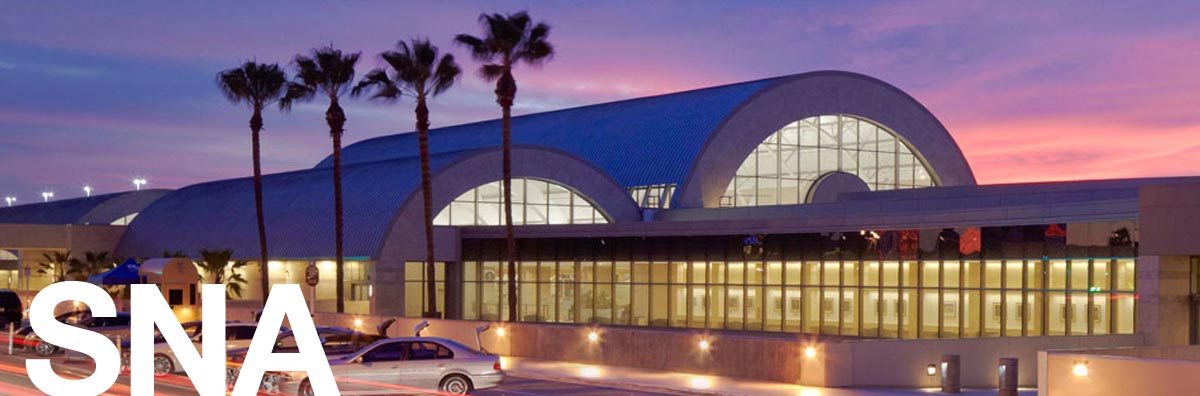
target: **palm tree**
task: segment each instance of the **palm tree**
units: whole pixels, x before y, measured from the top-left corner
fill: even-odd
[[[68,263],[67,275],[72,275],[74,280],[86,282],[90,276],[102,273],[115,267],[115,262],[110,256],[108,252],[90,252],[85,252],[83,261],[76,258],[71,258]]]
[[[350,89],[355,76],[354,68],[359,58],[359,53],[345,53],[330,46],[312,50],[309,55],[297,55],[293,62],[298,69],[295,81],[288,84],[287,93],[279,104],[285,109],[289,109],[295,101],[309,101],[318,94],[325,95],[330,102],[325,115],[333,145],[333,170],[335,225],[336,285],[336,312],[344,312],[343,208],[341,174],[341,139],[344,132],[346,117],[343,109],[339,104],[339,98]]]
[[[352,89],[352,95],[357,96],[373,90],[372,99],[395,101],[406,95],[415,98],[416,128],[418,135],[426,249],[426,300],[427,306],[424,317],[440,317],[436,303],[437,299],[435,279],[432,194],[428,129],[430,125],[427,99],[437,96],[450,88],[461,72],[452,55],[447,54],[439,58],[439,50],[427,40],[413,39],[411,45],[402,41],[397,44],[397,50],[380,53],[380,58],[389,65],[390,70],[379,68],[372,70]]]
[[[209,250],[203,249],[199,251],[202,261],[195,263],[202,273],[208,276],[208,283],[226,285],[226,297],[241,297],[246,282],[239,270],[249,264],[245,261],[231,261],[233,251],[229,249],[217,250]]]
[[[42,256],[44,261],[38,265],[41,267],[36,271],[41,275],[50,274],[54,277],[54,282],[59,282],[64,281],[67,272],[67,268],[71,260],[69,251],[61,252],[57,252],[43,253]]]
[[[252,114],[249,124],[252,134],[253,179],[260,254],[261,287],[263,288],[263,304],[267,298],[268,277],[268,252],[263,204],[263,191],[260,152],[260,133],[263,127],[262,111],[267,106],[281,99],[286,93],[287,80],[284,71],[276,64],[262,64],[248,60],[239,67],[223,71],[218,74],[217,84],[228,100],[235,104],[245,103],[251,108]]]
[[[527,13],[519,12],[508,15],[496,14],[481,14],[478,20],[484,32],[483,38],[460,33],[454,40],[467,47],[475,59],[484,63],[478,72],[487,82],[496,81],[495,93],[502,112],[503,191],[507,249],[508,273],[508,293],[509,321],[516,321],[518,317],[517,310],[516,261],[518,256],[513,227],[511,197],[511,110],[518,87],[511,71],[515,65],[522,63],[532,66],[539,66],[553,57],[554,49],[548,41],[550,26],[541,22],[534,24]]]

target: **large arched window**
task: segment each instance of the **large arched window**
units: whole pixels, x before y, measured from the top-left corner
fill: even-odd
[[[719,203],[723,206],[754,206],[785,205],[811,202],[811,191],[814,185],[822,176],[835,172],[849,173],[861,179],[870,190],[906,189],[936,186],[938,182],[932,170],[916,152],[886,127],[864,119],[848,115],[822,115],[808,118],[789,124],[772,134],[758,146],[740,166]]]
[[[607,216],[588,199],[566,186],[545,180],[526,178],[513,178],[512,188],[513,225],[578,224],[601,224],[609,222]],[[501,181],[495,181],[475,188],[461,195],[438,213],[434,220],[434,225],[453,226],[492,226],[503,225],[503,202]]]

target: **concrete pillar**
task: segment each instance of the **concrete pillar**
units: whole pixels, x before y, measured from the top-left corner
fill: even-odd
[[[376,262],[374,282],[374,310],[371,314],[382,316],[404,316],[405,277],[402,260],[381,259]]]
[[[1189,320],[1190,296],[1190,256],[1142,256],[1138,258],[1137,281],[1138,294],[1136,332],[1146,335],[1146,343],[1150,345],[1188,345],[1190,326]]]

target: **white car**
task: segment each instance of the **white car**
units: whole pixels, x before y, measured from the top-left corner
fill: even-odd
[[[175,353],[163,337],[159,335],[155,338],[153,366],[155,375],[165,375],[181,371],[181,365]],[[226,326],[226,331],[225,347],[226,351],[237,350],[249,348],[251,342],[257,329],[257,323],[228,322]],[[191,341],[198,352],[201,348],[202,334],[202,327],[201,322],[190,322],[183,325],[185,332],[191,336]],[[128,344],[124,350],[122,362],[128,364]]]
[[[506,379],[498,356],[484,353],[449,339],[430,337],[384,338],[353,353],[329,361],[341,395],[425,394],[435,390],[447,393],[464,395],[476,390],[492,388],[500,385]],[[292,373],[280,373],[283,379],[278,385],[283,394],[305,396],[315,395],[304,372]]]

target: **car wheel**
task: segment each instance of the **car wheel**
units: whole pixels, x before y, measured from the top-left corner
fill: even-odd
[[[173,362],[168,356],[161,354],[155,354],[153,362],[154,372],[155,376],[161,376],[173,373],[175,370]]]
[[[299,386],[297,394],[299,396],[314,396],[315,394],[311,385],[308,379],[304,379]]]
[[[34,348],[35,353],[40,356],[45,357],[51,356],[57,352],[58,348],[55,346],[44,341],[38,341]]]
[[[452,394],[461,395],[465,395],[469,393],[473,390],[473,385],[469,379],[460,375],[451,375],[442,380],[440,387],[441,391]]]

